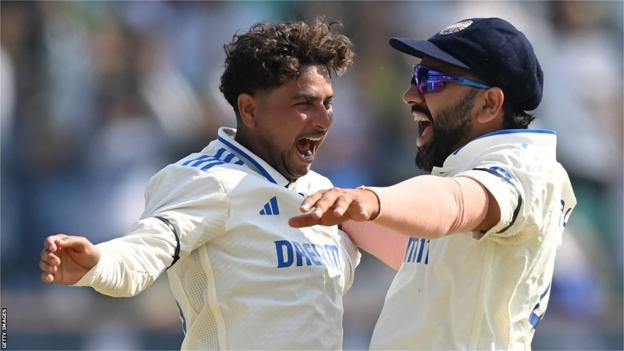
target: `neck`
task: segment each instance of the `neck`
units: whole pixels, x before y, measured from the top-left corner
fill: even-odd
[[[280,173],[283,177],[287,179],[289,183],[297,180],[298,178],[284,173],[269,157],[262,152],[263,148],[258,145],[257,139],[252,137],[249,133],[246,133],[244,128],[237,127],[237,131],[234,140],[238,143],[246,148],[250,151],[256,156],[260,158],[268,164],[275,170]]]

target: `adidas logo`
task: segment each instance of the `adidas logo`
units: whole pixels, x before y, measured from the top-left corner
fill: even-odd
[[[268,202],[264,204],[264,206],[259,212],[260,215],[279,215],[279,209],[276,197],[272,197]]]

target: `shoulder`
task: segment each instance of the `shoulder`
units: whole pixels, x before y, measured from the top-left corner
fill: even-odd
[[[559,167],[559,163],[557,162],[554,149],[545,148],[540,145],[535,145],[528,143],[501,143],[494,145],[490,145],[482,149],[472,160],[467,168],[475,170],[485,170],[507,180],[511,180],[511,178],[524,178],[523,175],[528,179],[534,181],[540,180],[544,181],[549,179],[556,174],[555,169]]]
[[[203,153],[194,153],[187,156],[174,163],[167,165],[151,178],[148,187],[148,192],[166,191],[168,193],[196,191],[208,192],[217,192],[226,193],[228,189],[234,186],[249,174],[246,169],[235,157],[228,160],[223,160],[217,159],[211,154]]]

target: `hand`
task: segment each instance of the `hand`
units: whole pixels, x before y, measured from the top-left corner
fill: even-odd
[[[71,285],[77,282],[94,266],[99,262],[100,256],[100,250],[88,240],[83,237],[59,234],[48,236],[44,241],[44,247],[41,254],[39,266],[42,271],[41,280],[47,284],[58,284]]]
[[[301,211],[306,213],[289,219],[289,225],[296,228],[305,227],[319,224],[329,226],[343,223],[349,220],[362,221],[367,221],[376,218],[380,210],[378,197],[373,191],[365,188],[351,189],[332,188],[332,189],[319,191],[311,195],[305,199],[300,207]]]

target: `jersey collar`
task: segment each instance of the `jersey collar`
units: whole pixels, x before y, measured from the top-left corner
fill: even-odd
[[[234,138],[236,134],[236,128],[221,127],[218,131],[218,136],[217,140],[226,148],[237,155],[239,159],[243,161],[245,165],[261,175],[272,183],[282,186],[286,186],[290,183],[282,174],[277,171],[266,162],[245,147],[238,143]]]
[[[479,156],[486,150],[490,150],[495,146],[518,146],[522,148],[526,148],[530,147],[539,152],[542,157],[556,158],[556,142],[557,136],[555,131],[543,129],[505,129],[484,134],[474,139],[462,147],[459,148],[446,158],[442,167],[434,167],[431,174],[443,174],[447,171],[462,166],[467,161]]]

